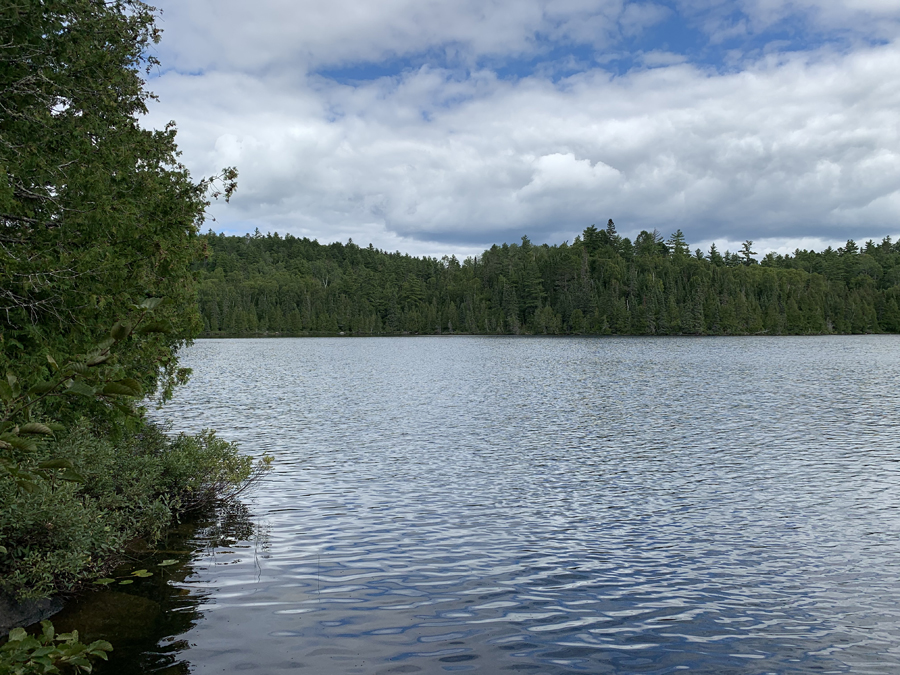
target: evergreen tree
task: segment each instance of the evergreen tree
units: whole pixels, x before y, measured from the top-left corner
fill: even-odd
[[[713,244],[708,256],[681,254],[683,235],[676,232],[666,245],[656,233],[642,232],[636,239],[633,256],[630,241],[621,237],[618,250],[605,242],[594,248],[587,243],[608,236],[606,230],[594,234],[589,227],[574,245],[536,246],[525,236],[518,244],[491,247],[475,260],[416,258],[338,243],[325,246],[303,238],[206,236],[212,255],[200,268],[200,305],[210,331],[217,318],[221,331],[307,332],[340,330],[363,334],[386,332],[431,333],[449,331],[476,333],[554,332],[675,333],[792,333],[896,330],[893,308],[900,298],[890,294],[900,287],[900,251],[893,242],[869,245],[866,253],[842,255],[836,251],[798,251],[792,256],[767,256],[761,266],[744,264],[752,252],[752,242],[746,242],[743,254],[720,255]],[[231,306],[241,313],[230,323]],[[792,297],[796,308],[787,309]]]
[[[756,264],[757,261],[751,256],[756,255],[756,252],[751,250],[753,243],[751,240],[746,240],[742,245],[741,255],[742,257],[742,264],[747,265]]]
[[[688,255],[689,251],[689,247],[686,242],[684,235],[680,228],[674,232],[666,243],[673,255],[680,257]]]
[[[104,338],[128,309],[150,296],[167,298],[167,305],[154,310],[158,320],[167,323],[169,331],[122,345],[118,363],[137,377],[148,392],[160,385],[164,393],[182,377],[174,353],[203,328],[190,269],[205,253],[197,231],[207,204],[209,181],[194,182],[178,160],[174,125],[155,132],[142,127],[138,118],[147,112],[142,69],[157,65],[150,51],[159,38],[152,9],[140,1],[50,0],[4,3],[0,7],[0,214],[3,229],[0,250],[0,312],[4,320],[0,342],[0,372],[14,371],[32,377],[45,377],[49,352],[59,363],[85,351]],[[224,171],[226,197],[233,188],[234,170]]]

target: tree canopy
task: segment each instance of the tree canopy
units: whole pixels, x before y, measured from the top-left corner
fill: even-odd
[[[150,297],[167,298],[167,306],[158,308],[156,318],[170,329],[121,344],[119,364],[140,379],[145,391],[170,388],[179,378],[174,352],[201,328],[191,267],[203,255],[204,243],[197,235],[211,182],[193,180],[178,158],[174,122],[159,130],[144,129],[139,122],[152,95],[145,88],[144,74],[156,64],[149,50],[160,38],[153,9],[139,0],[11,0],[0,7],[0,317],[0,371],[39,379],[48,374],[48,353],[60,363],[91,348],[133,307]],[[228,183],[236,175],[230,169],[221,176]]]
[[[155,391],[164,397],[186,373],[178,368],[177,349],[191,340],[202,326],[197,306],[194,265],[204,256],[205,242],[197,233],[215,184],[229,196],[237,172],[227,169],[215,180],[194,181],[179,161],[173,123],[160,130],[145,129],[139,122],[151,97],[142,76],[155,63],[149,51],[159,38],[153,9],[138,0],[10,0],[0,3],[0,606],[9,597],[38,597],[79,584],[110,569],[125,544],[137,537],[158,538],[175,513],[237,493],[252,475],[252,460],[210,433],[170,439],[140,415],[135,401]]]
[[[573,333],[664,335],[669,334],[780,334],[900,332],[900,246],[889,239],[816,252],[799,250],[788,256],[768,254],[759,262],[748,239],[739,253],[691,251],[684,234],[679,229],[666,239],[657,231],[639,233],[633,241],[618,234],[611,219],[604,230],[591,225],[570,245],[534,245],[526,236],[518,243],[492,247],[479,256],[460,261],[455,258],[419,258],[341,243],[324,244],[290,236],[252,234],[241,237],[207,233],[211,257],[201,264],[200,303],[206,334],[321,333],[383,334],[388,333],[556,334]]]

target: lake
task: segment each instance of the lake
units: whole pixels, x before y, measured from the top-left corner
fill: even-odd
[[[125,639],[115,672],[404,673],[482,672],[497,673],[897,673],[900,661],[900,336],[701,338],[456,337],[203,340],[182,355],[195,376],[157,416],[183,432],[212,427],[253,455],[272,454],[274,467],[237,510],[187,534],[185,565],[155,581],[155,599],[174,620],[154,623],[156,633]]]

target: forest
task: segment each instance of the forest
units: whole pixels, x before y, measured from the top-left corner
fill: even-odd
[[[417,257],[360,246],[352,242],[323,244],[311,239],[256,232],[242,236],[206,233],[207,258],[198,265],[200,306],[205,336],[282,334],[293,335],[336,334],[368,335],[399,334],[579,334],[684,335],[808,334],[900,332],[900,244],[889,237],[860,246],[851,239],[843,246],[819,251],[796,250],[793,255],[767,254],[758,260],[748,239],[739,253],[692,250],[680,229],[666,239],[657,232],[642,231],[633,241],[619,234],[612,219],[604,228],[588,227],[572,243],[535,245],[526,236],[518,243],[492,246],[481,255],[465,259]]]

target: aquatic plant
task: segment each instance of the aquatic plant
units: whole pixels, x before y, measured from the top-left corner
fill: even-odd
[[[78,632],[56,634],[53,624],[48,621],[41,621],[41,633],[30,635],[22,628],[15,628],[10,633],[7,643],[0,648],[0,675],[53,675],[67,670],[88,673],[92,672],[91,660],[96,658],[107,660],[107,653],[113,649],[110,643],[103,640],[95,641],[87,645],[80,642]]]

